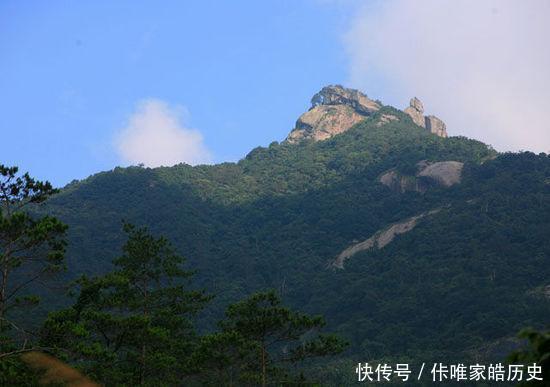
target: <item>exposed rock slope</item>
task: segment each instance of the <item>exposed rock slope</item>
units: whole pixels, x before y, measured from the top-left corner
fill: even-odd
[[[434,210],[417,215],[406,219],[377,232],[369,238],[362,242],[352,245],[341,252],[332,264],[332,266],[343,270],[345,261],[357,253],[374,248],[380,249],[391,243],[396,236],[411,231],[417,224],[419,220],[427,216],[432,215],[440,211],[440,209],[434,209]]]
[[[296,124],[296,128],[288,135],[288,142],[296,142],[308,138],[317,141],[324,140],[341,133],[345,131],[357,123],[364,119],[364,116],[355,111],[352,107],[345,105],[319,105],[305,113],[299,118]]]
[[[427,165],[418,172],[417,176],[428,177],[432,179],[441,185],[445,187],[449,187],[455,184],[459,184],[461,180],[462,170],[464,165],[462,162],[454,161],[443,161]]]

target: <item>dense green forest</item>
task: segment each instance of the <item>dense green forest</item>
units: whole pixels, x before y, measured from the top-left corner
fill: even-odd
[[[202,352],[224,365],[223,350],[258,345],[254,338],[242,339],[245,332],[252,334],[246,317],[259,301],[279,311],[281,301],[290,308],[282,314],[303,324],[292,339],[301,340],[311,327],[321,327],[339,336],[318,336],[309,349],[313,352],[339,353],[349,343],[344,352],[327,360],[305,360],[304,368],[334,385],[353,382],[356,362],[372,361],[435,362],[501,361],[521,343],[514,337],[522,327],[547,328],[550,323],[550,155],[525,152],[499,154],[481,142],[462,137],[440,138],[414,125],[407,115],[387,106],[344,133],[322,142],[273,143],[267,148],[255,148],[241,162],[197,167],[182,165],[152,169],[136,166],[99,173],[81,181],[74,181],[44,203],[30,205],[33,215],[53,217],[67,225],[66,272],[61,274],[63,284],[81,278],[71,299],[62,288],[37,289],[44,301],[34,309],[35,316],[46,316],[46,312],[58,310],[48,318],[45,329],[67,331],[65,324],[89,324],[94,319],[111,319],[105,305],[120,307],[130,279],[124,256],[114,260],[137,232],[147,226],[152,235],[164,235],[172,244],[170,256],[186,256],[186,268],[195,272],[185,291],[196,296],[194,314],[196,340],[187,331],[161,348],[156,359],[168,367],[174,354],[188,345],[204,345]],[[402,220],[438,209],[418,222],[415,228],[398,236],[384,248],[362,251],[347,260],[342,270],[331,264],[341,251]],[[99,362],[81,366],[91,376],[117,384],[119,375],[105,375],[106,364],[119,356],[106,346],[89,349],[90,341],[55,342],[50,336],[49,345],[62,348],[76,342],[79,356],[63,358],[71,364],[88,356]],[[447,188],[415,175],[418,162],[451,161],[464,162],[461,183]],[[430,187],[425,192],[393,190],[380,183],[379,176],[390,169]],[[399,120],[383,126],[377,125],[381,114],[394,114]],[[236,373],[247,375],[246,351]],[[288,373],[273,365],[272,374],[284,379]],[[137,225],[126,234],[121,230],[126,223]],[[162,321],[161,328],[174,323],[172,317]],[[309,315],[324,315],[323,323]],[[249,380],[261,384],[256,373]],[[224,368],[226,381],[232,371]],[[86,310],[83,318],[75,310]],[[144,307],[137,299],[134,308]],[[163,353],[168,346],[176,352]],[[296,372],[293,378],[307,377]],[[25,315],[14,315],[24,321]]]
[[[34,284],[60,284],[57,275],[63,269],[66,226],[52,216],[31,216],[25,207],[42,202],[57,192],[50,184],[34,180],[27,174],[18,177],[18,168],[0,165],[0,240],[2,244],[0,259],[0,385],[19,386],[43,385],[98,386],[92,379],[104,385],[136,385],[157,386],[188,385],[277,385],[312,383],[295,365],[308,359],[341,353],[348,344],[334,334],[319,333],[326,323],[321,316],[311,316],[287,309],[274,291],[259,292],[229,306],[216,331],[201,335],[196,333],[194,316],[213,298],[201,290],[187,289],[193,273],[183,268],[184,260],[166,238],[152,236],[147,229],[125,223],[123,229],[127,237],[120,256],[112,260],[115,269],[107,274],[91,277],[83,275],[72,284],[77,300],[71,307],[50,311],[48,317],[39,327],[31,308],[40,302],[39,294],[28,294]]]

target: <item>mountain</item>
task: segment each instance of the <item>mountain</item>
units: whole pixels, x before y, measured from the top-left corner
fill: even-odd
[[[424,117],[423,105],[417,98],[403,111],[370,99],[360,91],[329,85],[313,97],[311,109],[299,118],[286,140],[257,148],[237,163],[193,166],[182,164],[154,169],[141,167],[116,168],[70,184],[39,210],[53,214],[69,225],[68,280],[83,273],[96,274],[108,270],[122,243],[121,219],[150,227],[154,233],[166,235],[188,259],[188,265],[197,270],[197,285],[217,296],[201,319],[204,330],[209,328],[227,304],[259,289],[276,288],[289,304],[308,313],[324,314],[331,329],[350,339],[351,346],[345,357],[354,362],[384,358],[427,361],[482,359],[500,360],[513,343],[512,337],[524,326],[540,327],[550,322],[550,158],[547,154],[519,153],[498,153],[481,142],[463,137],[448,137],[444,122],[434,116]],[[63,302],[49,294],[50,307]]]

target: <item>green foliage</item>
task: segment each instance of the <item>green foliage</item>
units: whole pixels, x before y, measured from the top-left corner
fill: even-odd
[[[192,356],[192,362],[195,366],[196,374],[193,380],[196,385],[213,386],[234,386],[239,385],[254,376],[257,371],[256,367],[258,362],[255,344],[236,332],[217,332],[202,336],[198,345]]]
[[[27,211],[28,205],[36,205],[43,202],[51,195],[57,192],[50,183],[37,181],[30,177],[27,173],[19,176],[17,167],[7,167],[0,164],[0,382],[10,379],[19,374],[21,380],[33,379],[22,375],[28,371],[16,356],[31,349],[29,326],[23,326],[19,320],[29,320],[18,318],[28,313],[28,308],[38,304],[39,297],[28,292],[37,291],[36,284],[46,282],[55,274],[62,270],[66,243],[64,238],[67,227],[56,218],[46,215],[39,217],[33,216]]]
[[[244,384],[267,385],[279,385],[298,381],[305,382],[303,375],[293,373],[291,367],[309,358],[329,356],[342,352],[347,344],[335,335],[322,335],[317,332],[326,324],[321,316],[309,316],[283,306],[280,299],[274,291],[254,293],[244,300],[229,306],[226,312],[226,318],[219,323],[222,332],[203,337],[197,355],[203,377],[203,382],[218,385]]]
[[[124,229],[128,236],[122,255],[114,260],[115,271],[92,279],[83,276],[78,282],[80,293],[76,302],[71,308],[52,313],[46,322],[42,331],[42,344],[58,349],[59,353],[76,364],[89,376],[109,385],[176,385],[190,371],[187,360],[194,346],[196,336],[191,319],[209,299],[203,292],[184,288],[192,272],[182,270],[183,257],[179,256],[165,238],[155,238],[145,229],[126,224]]]
[[[529,344],[529,348],[516,351],[509,355],[508,360],[511,364],[523,364],[527,366],[530,366],[534,364],[541,367],[542,374],[537,376],[543,379],[547,384],[550,379],[550,331],[544,331],[540,332],[532,329],[525,329],[520,332],[519,337],[528,340]],[[539,381],[534,380],[527,382],[523,382],[521,386],[539,386],[543,383]]]
[[[128,236],[121,256],[114,260],[115,270],[103,276],[92,278],[83,277],[78,280],[79,294],[75,304],[67,309],[51,313],[41,332],[41,343],[92,378],[108,385],[176,385],[185,380],[190,384],[231,385],[235,383],[269,384],[305,380],[302,375],[294,375],[284,364],[295,364],[314,357],[325,357],[341,352],[346,344],[335,335],[321,335],[316,332],[325,325],[323,318],[293,311],[283,306],[278,296],[273,292],[258,293],[245,300],[227,307],[226,319],[220,322],[220,332],[199,337],[195,333],[191,319],[209,299],[201,291],[185,290],[180,280],[187,280],[192,273],[181,269],[182,260],[165,238],[155,238],[145,229],[126,224],[124,228]]]
[[[39,376],[38,372],[34,372],[23,363],[18,356],[7,356],[0,359],[0,386],[20,387],[37,386],[38,384]]]

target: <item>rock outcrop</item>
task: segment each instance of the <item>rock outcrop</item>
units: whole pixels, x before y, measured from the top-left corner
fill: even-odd
[[[367,116],[380,109],[380,105],[376,102],[370,99],[364,94],[357,90],[346,88],[340,85],[333,85],[325,87],[319,92],[313,96],[311,102],[313,108],[320,105],[346,105],[351,107],[359,113]]]
[[[404,112],[409,115],[415,124],[425,128],[425,119],[423,114],[424,112],[424,108],[422,102],[417,98],[415,97],[410,100],[410,106],[405,109],[404,108]]]
[[[442,161],[429,164],[420,170],[416,175],[422,177],[427,177],[431,179],[441,185],[445,187],[449,187],[453,185],[461,182],[462,172],[464,164],[462,162],[454,161]]]
[[[414,191],[423,193],[429,189],[429,187],[434,185],[448,187],[460,183],[462,177],[463,163],[456,161],[445,161],[430,163],[424,160],[416,164],[417,170],[415,176],[405,175],[400,173],[394,169],[385,172],[378,178],[379,182],[385,185],[394,191],[403,193],[409,191]]]
[[[444,122],[437,117],[432,115],[428,116],[424,116],[424,108],[422,102],[418,98],[414,97],[410,100],[410,106],[404,109],[404,112],[409,115],[415,124],[421,127],[425,128],[435,135],[442,137],[447,137],[446,126]]]
[[[425,118],[425,124],[426,129],[430,131],[431,133],[441,137],[447,137],[446,126],[444,122],[436,116],[431,115],[426,117]]]
[[[315,141],[325,140],[337,134],[344,132],[376,111],[381,107],[378,103],[370,99],[364,94],[357,90],[345,88],[339,85],[332,85],[323,88],[320,92],[314,95],[311,101],[312,107],[298,119],[295,127],[288,136],[286,140],[291,143],[296,143],[305,139],[311,139]]]
[[[419,220],[427,216],[432,215],[440,211],[442,209],[439,208],[414,216],[393,224],[379,231],[364,241],[350,246],[341,252],[332,263],[332,266],[343,270],[345,261],[357,253],[374,248],[381,249],[393,241],[396,236],[411,231],[417,224]]]
[[[299,117],[294,128],[285,140],[290,143],[297,143],[304,140],[322,141],[344,132],[382,108],[380,103],[370,99],[360,91],[343,87],[339,85],[331,85],[323,88],[312,97],[310,109]],[[410,102],[410,106],[403,110],[409,115],[415,124],[440,137],[447,137],[446,127],[443,121],[432,115],[424,117],[424,106],[418,98],[414,97]],[[379,127],[400,119],[396,115],[388,114],[381,114],[375,125]]]
[[[352,107],[345,105],[320,105],[311,109],[300,117],[297,122],[295,128],[289,135],[287,140],[292,143],[298,142],[304,139],[312,139],[316,141],[324,140],[341,133],[347,130],[351,127],[365,118],[362,114],[357,113]]]

